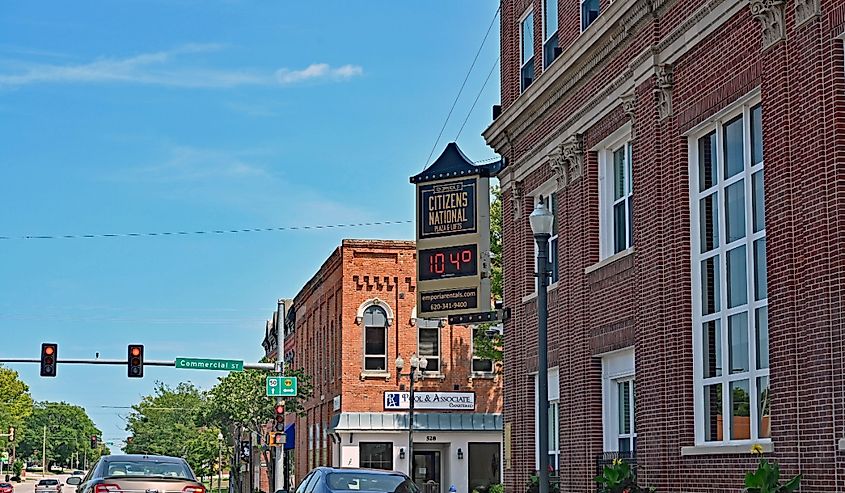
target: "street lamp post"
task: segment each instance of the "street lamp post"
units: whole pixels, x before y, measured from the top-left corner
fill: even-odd
[[[538,427],[539,493],[549,493],[549,448],[548,383],[548,363],[547,359],[548,345],[547,327],[548,319],[547,286],[551,274],[548,243],[552,231],[554,216],[545,205],[542,197],[529,217],[530,224],[537,247],[537,271],[538,285],[537,292],[538,342]]]
[[[413,437],[415,398],[415,379],[421,377],[427,366],[428,360],[424,357],[418,357],[415,352],[410,359],[410,366],[408,375],[410,380],[409,403],[409,422],[408,439],[408,456],[409,460],[408,475],[413,482],[413,462],[414,458],[413,451]],[[400,354],[395,361],[398,377],[404,376],[401,372],[404,367],[404,361]]]
[[[218,493],[221,493],[222,489],[222,450],[223,436],[222,431],[218,431],[217,440],[218,438]]]

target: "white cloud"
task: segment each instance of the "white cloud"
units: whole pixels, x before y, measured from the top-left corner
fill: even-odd
[[[145,53],[123,58],[100,58],[90,62],[74,64],[57,64],[29,63],[19,64],[16,72],[0,72],[0,86],[21,86],[43,83],[118,83],[152,85],[186,88],[226,88],[249,85],[288,85],[309,80],[343,80],[362,75],[363,70],[360,66],[346,65],[334,68],[325,63],[313,64],[301,70],[282,68],[270,73],[252,69],[230,69],[226,70],[187,66],[183,60],[176,62],[176,58],[192,54],[219,51],[224,47],[217,44],[186,44],[167,51]]]
[[[306,80],[328,78],[335,80],[347,79],[355,76],[359,76],[363,74],[363,67],[352,65],[346,65],[335,68],[330,67],[327,63],[311,64],[303,70],[297,70],[281,69],[276,72],[276,78],[280,84],[291,84],[304,81]]]

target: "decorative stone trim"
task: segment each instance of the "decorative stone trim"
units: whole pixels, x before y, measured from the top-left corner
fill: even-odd
[[[511,195],[510,199],[513,213],[513,219],[515,222],[520,220],[522,216],[523,210],[524,195],[523,188],[523,181],[514,181],[511,190]]]
[[[760,22],[762,30],[762,49],[764,50],[785,39],[784,14],[784,0],[750,0],[750,8],[752,17]]]
[[[795,0],[794,10],[795,8],[795,19],[796,27],[799,27],[820,16],[821,15],[820,0]]]
[[[636,105],[637,101],[635,91],[622,96],[621,99],[623,112],[626,114],[631,124],[631,140],[636,139]]]
[[[680,455],[683,456],[722,455],[748,455],[752,445],[728,445],[715,444],[711,445],[707,445],[685,446],[680,448]],[[762,441],[755,443],[762,447],[763,453],[774,453],[774,444],[769,441]]]
[[[568,163],[565,162],[563,155],[562,146],[557,146],[548,156],[548,162],[557,185],[557,189],[561,189],[567,186],[569,182],[569,174]]]
[[[583,166],[583,155],[584,151],[583,138],[583,134],[574,134],[565,140],[560,146],[561,154],[561,158],[568,168],[567,172],[569,183],[581,177]]]
[[[655,66],[655,71],[656,79],[654,92],[656,97],[659,119],[662,120],[672,115],[672,93],[674,84],[673,69],[672,65],[668,64],[661,64]]]
[[[362,324],[364,313],[368,307],[375,306],[384,310],[386,314],[388,327],[389,326],[393,325],[394,319],[394,314],[388,304],[378,298],[373,298],[367,300],[360,305],[357,311],[355,323],[358,325]]]

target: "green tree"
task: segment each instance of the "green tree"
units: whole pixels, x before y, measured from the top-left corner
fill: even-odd
[[[221,429],[225,430],[232,443],[238,443],[240,434],[244,431],[256,433],[263,441],[268,423],[272,422],[274,415],[274,400],[266,396],[266,378],[271,372],[259,370],[247,370],[243,372],[234,372],[218,379],[218,383],[209,393],[210,398],[208,418],[217,424]],[[304,416],[304,400],[311,396],[313,389],[310,376],[301,369],[286,368],[285,375],[298,377],[298,397],[285,399],[286,412]],[[269,449],[262,446],[264,461],[269,464],[271,460]],[[232,468],[233,480],[239,484],[240,480],[236,469]],[[272,469],[269,468],[270,484],[273,484]]]
[[[492,186],[491,191],[492,199],[490,209],[490,245],[491,267],[491,293],[494,299],[498,302],[503,300],[503,237],[502,194],[500,186]],[[479,324],[473,334],[473,352],[475,356],[499,362],[503,361],[503,336],[499,333],[492,334],[488,332],[493,324]]]
[[[96,450],[90,450],[90,437],[101,433],[82,407],[62,402],[40,402],[34,405],[32,414],[25,420],[24,429],[17,450],[19,456],[41,463],[42,447],[46,443],[47,467],[56,464],[63,466],[71,466],[71,457],[78,453],[82,455],[87,454],[89,460],[107,452],[103,448]]]
[[[9,426],[15,427],[17,436],[23,436],[26,419],[33,413],[33,401],[30,395],[28,386],[20,378],[16,371],[0,366],[0,433],[5,433]],[[9,440],[3,437],[0,441],[0,450],[5,450],[9,448]]]
[[[143,453],[184,457],[197,473],[204,475],[209,473],[218,456],[217,428],[208,425],[205,408],[209,404],[206,394],[191,383],[181,383],[174,388],[158,381],[152,394],[142,398],[141,402],[133,406],[127,420],[126,430],[133,436],[123,449],[127,453]]]

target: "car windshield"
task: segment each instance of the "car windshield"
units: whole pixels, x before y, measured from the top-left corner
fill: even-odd
[[[58,480],[54,479],[44,479],[39,482],[38,485],[44,485],[49,486],[56,485],[58,484]]]
[[[195,480],[194,476],[184,463],[171,461],[138,460],[140,461],[111,461],[106,464],[106,469],[104,477],[112,477],[127,476],[169,478]]]
[[[417,486],[406,477],[398,474],[372,473],[361,471],[352,471],[348,472],[334,472],[327,475],[326,481],[329,488],[333,491],[358,491],[392,493],[419,493]]]

